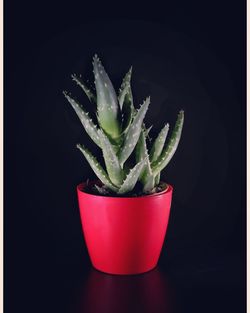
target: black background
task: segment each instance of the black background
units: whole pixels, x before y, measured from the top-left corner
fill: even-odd
[[[245,125],[245,2],[194,2],[176,3],[166,2],[164,6],[142,3],[97,3],[83,2],[77,5],[72,2],[23,2],[12,0],[5,2],[4,103],[4,122],[5,206],[4,212],[5,232],[5,312],[184,312],[245,312]],[[169,226],[158,268],[150,273],[135,277],[119,277],[109,276],[92,270],[82,235],[75,190],[78,183],[94,176],[83,157],[74,146],[78,142],[84,142],[100,157],[100,152],[88,139],[73,111],[61,94],[64,89],[71,91],[91,111],[90,106],[81,91],[71,83],[70,74],[74,72],[82,74],[92,81],[91,58],[97,51],[117,88],[128,67],[133,64],[132,85],[137,106],[150,94],[152,102],[146,120],[148,126],[154,124],[151,135],[155,136],[165,122],[173,124],[180,108],[186,110],[183,134],[178,150],[162,177],[175,187]]]

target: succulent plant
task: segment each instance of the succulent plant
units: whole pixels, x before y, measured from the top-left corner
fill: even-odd
[[[117,95],[113,86],[99,58],[95,55],[93,59],[93,70],[95,81],[95,93],[83,82],[80,76],[73,73],[72,78],[82,89],[90,101],[95,104],[97,108],[96,115],[96,122],[93,121],[89,114],[78,101],[65,91],[63,93],[77,114],[86,132],[95,143],[102,151],[105,167],[105,169],[94,155],[82,144],[77,144],[77,148],[82,152],[92,169],[103,185],[101,186],[96,185],[98,192],[104,194],[108,193],[120,195],[124,195],[133,191],[136,185],[141,187],[141,192],[145,194],[155,192],[155,188],[159,185],[161,172],[167,165],[173,156],[179,143],[182,131],[184,119],[184,111],[180,111],[176,122],[170,137],[166,144],[166,140],[169,130],[169,124],[166,124],[161,130],[148,151],[147,140],[150,129],[145,127],[144,119],[150,103],[150,97],[147,98],[137,110],[134,106],[131,85],[132,66],[125,76]]]

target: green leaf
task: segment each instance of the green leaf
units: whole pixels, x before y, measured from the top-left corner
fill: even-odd
[[[92,119],[89,117],[89,113],[85,111],[79,102],[69,96],[65,90],[63,93],[64,95],[75,111],[81,122],[85,130],[93,141],[100,147],[101,147],[101,145],[99,137],[97,130],[97,126],[93,123]]]
[[[122,184],[123,180],[123,173],[117,156],[115,150],[114,146],[111,144],[108,138],[101,129],[98,132],[101,143],[104,158],[107,171],[110,179],[112,183],[118,186]]]
[[[153,172],[155,176],[162,171],[162,170],[169,162],[173,156],[178,146],[181,136],[184,120],[184,111],[180,111],[173,131],[171,135],[170,139],[167,145],[163,150],[161,154],[156,161],[153,162],[151,166]]]
[[[124,181],[117,193],[119,194],[123,194],[127,193],[132,190],[137,182],[140,175],[145,165],[146,160],[142,160],[142,161],[135,165],[131,170]]]
[[[115,192],[117,192],[118,188],[111,182],[106,172],[105,171],[94,156],[92,155],[90,151],[83,146],[84,145],[77,144],[77,148],[82,152],[89,164],[95,173],[96,175],[106,187]]]
[[[150,154],[150,160],[151,162],[157,160],[160,155],[161,155],[165,142],[169,129],[169,124],[166,124],[162,129],[155,140],[151,149]]]
[[[146,160],[145,167],[141,173],[139,180],[143,184],[144,188],[143,187],[144,192],[148,192],[152,190],[154,187],[154,178],[151,167],[146,143],[146,137],[145,132],[146,131],[142,130],[138,141],[136,147],[136,162],[140,162],[140,161],[145,159]]]
[[[95,84],[97,96],[97,109],[98,119],[99,123],[102,128],[112,139],[116,139],[121,134],[121,129],[119,121],[120,117],[120,107],[119,109],[116,93],[113,86],[98,57],[95,55],[93,59],[93,63],[95,79]]]
[[[145,126],[145,138],[149,138],[149,134],[153,126],[152,124],[149,128],[146,128]]]
[[[157,187],[160,182],[160,172],[156,175],[155,180],[155,187],[156,185]]]
[[[99,187],[99,186],[95,184],[96,185],[94,185],[97,190],[99,193],[99,194],[104,195],[108,195],[109,193],[109,191],[104,187],[106,186]]]
[[[118,99],[121,111],[122,111],[123,106],[126,96],[130,94],[131,90],[131,80],[132,70],[132,66],[131,66],[128,72],[123,79],[123,81],[119,90],[119,92]],[[133,105],[133,100],[131,97],[131,101]]]
[[[92,92],[86,85],[80,77],[76,77],[78,76],[76,74],[72,74],[71,76],[73,81],[75,81],[77,85],[79,85],[85,93],[90,101],[96,103],[96,97]]]
[[[132,119],[135,109],[134,109],[132,92],[131,88],[131,84],[132,66],[129,71],[125,76],[122,83],[119,93],[118,99],[122,113],[122,124],[123,134],[126,134],[131,123]]]
[[[140,135],[142,126],[143,120],[146,114],[150,102],[150,98],[148,97],[143,103],[140,108],[137,112],[130,126],[129,127],[128,131],[125,136],[123,147],[121,149],[119,157],[120,163],[122,167],[125,162],[128,158],[134,149],[136,145]]]

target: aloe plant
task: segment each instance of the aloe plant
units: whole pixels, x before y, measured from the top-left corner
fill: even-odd
[[[164,125],[149,149],[147,139],[150,129],[146,128],[144,121],[150,102],[150,97],[146,98],[137,110],[134,105],[131,84],[132,66],[128,71],[123,80],[120,88],[117,94],[99,58],[95,55],[93,59],[93,68],[95,88],[95,92],[90,89],[76,74],[72,74],[72,79],[80,86],[90,101],[96,105],[96,122],[94,122],[90,115],[77,100],[72,97],[67,91],[62,92],[75,111],[88,135],[102,151],[105,167],[105,169],[94,155],[83,145],[77,143],[77,148],[82,152],[92,169],[104,186],[95,186],[99,192],[104,194],[111,193],[119,195],[125,195],[133,191],[136,185],[141,187],[141,192],[146,194],[155,192],[156,188],[159,184],[161,171],[165,168],[172,158],[176,150],[180,140],[184,121],[184,111],[180,111],[175,125],[168,141],[166,141],[169,130],[169,124]]]

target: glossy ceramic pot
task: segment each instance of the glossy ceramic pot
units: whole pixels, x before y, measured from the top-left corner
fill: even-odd
[[[166,232],[169,218],[173,188],[169,184],[166,190],[156,194],[137,197],[112,197],[95,195],[85,192],[85,184],[79,184],[77,188],[78,199],[82,226],[84,236],[89,254],[93,267],[100,271],[111,274],[120,274],[124,275],[144,273],[156,267],[160,255]]]

